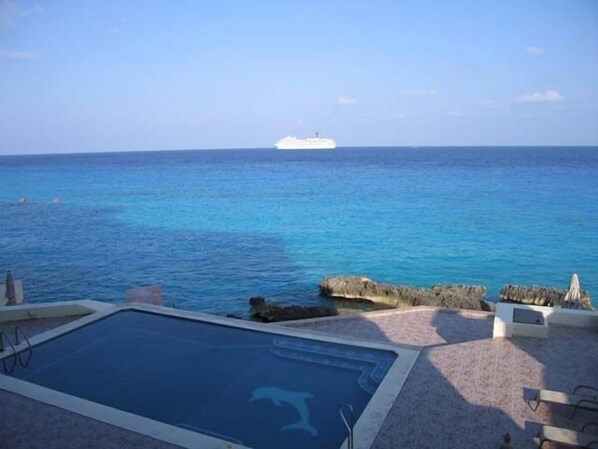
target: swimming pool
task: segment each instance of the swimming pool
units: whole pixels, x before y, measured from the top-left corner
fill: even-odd
[[[30,362],[24,368],[18,364],[10,375],[1,376],[0,386],[104,421],[188,447],[197,446],[197,441],[205,441],[204,447],[246,447],[257,449],[340,448],[348,434],[339,414],[339,403],[350,404],[354,409],[356,441],[370,445],[416,357],[416,352],[389,346],[353,341],[347,344],[338,338],[310,335],[301,330],[202,316],[193,313],[135,305],[123,307],[83,319],[83,325],[68,325],[60,332],[34,344]]]

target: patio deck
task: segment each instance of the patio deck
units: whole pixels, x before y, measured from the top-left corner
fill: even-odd
[[[418,307],[412,309],[375,312],[349,317],[336,317],[288,323],[284,325],[353,337],[419,347],[423,350],[417,361],[373,445],[373,449],[478,448],[498,448],[504,433],[509,432],[513,436],[514,447],[521,449],[536,448],[535,436],[541,422],[564,427],[579,428],[584,421],[597,418],[595,413],[582,412],[571,422],[568,408],[543,404],[534,413],[524,400],[533,395],[533,389],[544,388],[568,391],[578,384],[596,384],[598,369],[598,331],[551,325],[548,339],[520,337],[511,339],[492,339],[492,313]],[[4,417],[0,430],[0,447],[64,449],[75,448],[175,448],[175,446],[140,435],[0,390],[0,416]]]
[[[35,319],[16,321],[10,321],[0,322],[0,332],[5,332],[10,335],[15,327],[16,326],[20,326],[25,332],[28,337],[32,337],[54,328],[78,319],[82,316],[65,316],[63,317],[55,317],[51,318]]]

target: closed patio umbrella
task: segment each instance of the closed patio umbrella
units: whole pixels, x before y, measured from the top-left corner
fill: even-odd
[[[581,297],[580,285],[578,275],[573,273],[571,280],[569,284],[569,288],[564,298],[564,300],[568,307],[573,308],[578,308]]]
[[[8,306],[12,305],[16,305],[16,292],[14,280],[10,270],[8,270],[6,275],[5,286],[5,296],[7,300],[6,305]]]

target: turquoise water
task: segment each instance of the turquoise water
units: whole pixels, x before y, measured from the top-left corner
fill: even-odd
[[[493,297],[505,283],[536,284],[566,288],[572,272],[578,272],[582,286],[596,298],[598,290],[598,148],[341,148],[333,151],[287,152],[272,150],[177,151],[169,152],[0,157],[0,269],[11,268],[24,282],[26,300],[33,302],[81,299],[122,302],[127,287],[161,283],[167,304],[174,301],[178,307],[220,314],[247,314],[247,298],[259,294],[285,303],[318,304],[317,283],[322,277],[337,274],[362,274],[375,280],[424,286],[442,282],[485,284]],[[20,196],[28,197],[27,205],[17,204]],[[57,195],[62,204],[51,204]]]

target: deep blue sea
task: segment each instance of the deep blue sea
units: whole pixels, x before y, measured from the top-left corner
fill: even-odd
[[[10,268],[23,281],[26,301],[35,302],[81,299],[122,302],[128,287],[161,283],[166,304],[176,303],[177,307],[214,313],[248,315],[248,298],[257,294],[288,304],[317,304],[327,301],[318,297],[317,283],[322,277],[338,274],[364,275],[378,281],[427,286],[437,283],[485,284],[493,297],[505,283],[567,287],[572,272],[579,273],[582,288],[591,292],[594,304],[598,304],[598,148],[577,147],[437,148],[341,148],[331,151],[280,151],[267,149],[179,151],[29,156],[0,156],[0,272]],[[27,205],[18,204],[21,196],[28,197]],[[61,204],[52,204],[53,197],[60,197]]]

